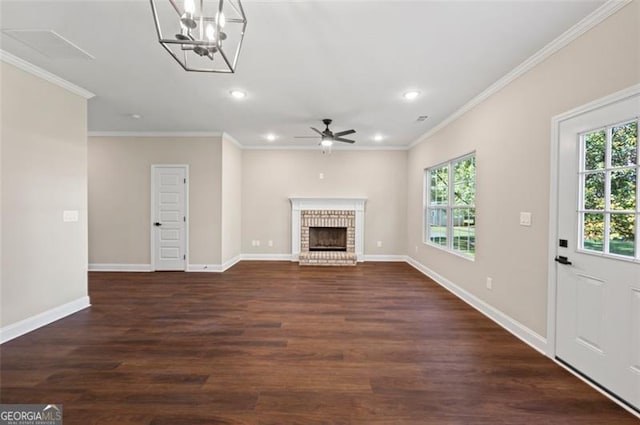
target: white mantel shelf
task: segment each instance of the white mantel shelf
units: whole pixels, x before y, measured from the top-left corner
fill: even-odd
[[[301,210],[346,210],[355,211],[355,252],[359,261],[363,261],[364,257],[364,211],[367,198],[360,197],[356,198],[320,198],[298,197],[289,197],[292,208],[292,229],[291,233],[292,237],[292,261],[297,261],[300,253],[301,225]]]

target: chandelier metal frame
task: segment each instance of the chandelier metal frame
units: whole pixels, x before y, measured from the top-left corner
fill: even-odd
[[[180,65],[187,71],[221,73],[235,73],[239,55],[242,45],[247,24],[246,14],[240,0],[185,0],[184,6],[179,6],[175,0],[150,0],[155,25],[159,42]],[[171,28],[180,30],[170,37],[163,35],[162,22],[159,13],[158,2],[168,2],[176,13],[175,17],[177,26]],[[225,51],[224,44],[233,30],[235,42],[230,52]],[[200,58],[206,58],[210,59],[211,66],[201,66],[205,62],[200,60],[198,65],[193,64]],[[216,11],[215,15],[205,16],[205,10]],[[208,7],[213,3],[217,3],[217,7]],[[223,59],[214,61],[215,57],[219,57]]]

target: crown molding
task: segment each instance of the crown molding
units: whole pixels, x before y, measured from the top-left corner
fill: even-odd
[[[223,137],[223,132],[169,132],[153,131],[147,132],[139,131],[141,132],[131,131],[88,131],[88,137],[147,137],[152,138],[175,137]]]
[[[54,84],[67,90],[86,99],[95,98],[95,94],[60,77],[18,57],[12,54],[0,49],[0,61],[7,63],[42,79]]]
[[[244,149],[244,146],[236,139],[228,133],[224,132],[222,134],[222,139],[230,141],[230,142],[240,149]]]
[[[410,146],[366,146],[360,145],[358,146],[336,146],[332,147],[332,151],[407,151]],[[285,145],[243,145],[241,149],[248,150],[300,150],[321,151],[320,146],[307,146]]]
[[[254,145],[244,145],[228,133],[224,132],[171,132],[153,131],[147,132],[125,131],[88,131],[88,137],[141,137],[154,138],[187,137],[193,138],[220,137],[230,142],[242,150],[303,150],[318,151],[321,149],[317,146],[269,145],[268,146]],[[407,151],[409,146],[333,146],[332,151]]]
[[[406,147],[410,150],[453,122],[482,102],[505,87],[510,83],[524,74],[570,43],[589,30],[596,26],[621,9],[633,1],[631,0],[610,0],[608,1],[533,55],[501,78],[431,129]]]

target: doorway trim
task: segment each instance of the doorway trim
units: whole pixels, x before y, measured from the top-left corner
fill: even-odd
[[[157,168],[169,167],[178,168],[184,168],[186,177],[184,204],[185,219],[185,262],[184,271],[187,271],[189,267],[189,224],[190,220],[189,211],[189,185],[190,183],[189,164],[152,164],[150,170],[150,191],[150,207],[148,227],[150,232],[150,271],[155,272],[156,270],[155,257],[155,240],[154,233],[152,229],[152,224],[155,220],[154,216],[155,200],[155,184],[154,173]]]
[[[551,118],[550,185],[548,260],[547,306],[547,341],[546,354],[558,364],[635,416],[640,417],[637,412],[583,376],[556,359],[556,335],[557,281],[556,264],[554,259],[557,254],[558,224],[559,193],[558,189],[559,167],[560,127],[563,122],[592,111],[635,96],[640,95],[640,83],[629,87],[580,106]]]

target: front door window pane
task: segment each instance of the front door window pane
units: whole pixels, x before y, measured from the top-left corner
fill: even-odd
[[[580,239],[577,245],[583,249],[617,257],[628,257],[640,262],[640,254],[636,246],[636,227],[640,218],[638,180],[639,167],[638,160],[638,119],[617,124],[581,135],[582,152],[580,175],[582,197],[577,215],[580,220]]]
[[[620,126],[612,128],[612,158],[611,163],[612,167],[616,167],[631,166],[637,164],[637,145],[638,125],[637,121],[634,121]]]
[[[610,232],[609,249],[610,253],[630,257],[634,257],[635,253],[635,248],[634,244],[635,238],[635,214],[611,214],[610,223]]]
[[[604,214],[596,214],[588,213],[583,215],[583,249],[592,251],[603,252],[604,246],[604,229],[605,225],[604,218]]]
[[[604,169],[605,165],[606,147],[606,131],[605,129],[590,133],[585,135],[585,160],[584,162],[586,170],[595,170]]]
[[[635,210],[636,204],[636,168],[627,169],[612,171],[611,176],[611,210]]]
[[[583,192],[584,194],[584,208],[587,210],[604,210],[605,206],[605,172],[596,172],[585,175]]]

